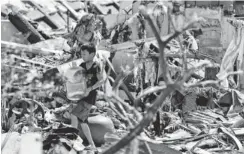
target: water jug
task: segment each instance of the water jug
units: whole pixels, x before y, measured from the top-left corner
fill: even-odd
[[[83,67],[73,66],[71,68],[67,70],[65,74],[66,80],[66,85],[67,97],[69,100],[76,101],[82,99],[84,96],[86,88],[87,88],[85,75]]]

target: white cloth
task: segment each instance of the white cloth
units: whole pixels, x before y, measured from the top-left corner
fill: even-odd
[[[233,39],[228,47],[226,52],[222,60],[220,70],[218,74],[217,75],[218,78],[221,79],[221,77],[228,73],[233,71],[233,68],[235,60],[237,59],[238,63],[238,67],[237,65],[238,70],[243,70],[242,66],[241,66],[243,61],[244,49],[244,28],[239,28],[235,30],[235,34]],[[222,86],[227,87],[228,87],[228,82],[226,78],[223,82]]]

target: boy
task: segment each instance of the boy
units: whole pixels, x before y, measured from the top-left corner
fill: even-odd
[[[90,130],[87,123],[88,116],[91,108],[95,103],[97,94],[96,89],[97,88],[103,84],[104,80],[104,72],[101,68],[98,63],[94,61],[94,58],[96,54],[96,49],[94,45],[90,44],[86,44],[81,46],[81,55],[84,62],[79,65],[86,70],[87,88],[86,92],[85,93],[85,97],[78,101],[76,106],[73,109],[71,113],[71,125],[76,128],[78,128],[78,122],[80,122],[82,130],[91,146],[91,149],[96,150],[96,148],[92,138]]]

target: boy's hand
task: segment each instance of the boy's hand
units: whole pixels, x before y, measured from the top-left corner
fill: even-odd
[[[90,87],[88,88],[87,88],[84,95],[85,97],[89,95],[90,91],[92,91],[92,88]]]

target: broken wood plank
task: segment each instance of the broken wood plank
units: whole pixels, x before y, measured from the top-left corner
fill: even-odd
[[[43,13],[42,13],[38,10],[32,10],[28,12],[27,12],[26,16],[31,20],[35,20],[34,21],[38,20],[42,20],[44,17]]]
[[[79,9],[84,9],[83,6],[84,8],[84,4],[81,4],[85,2],[81,2],[77,1],[79,2],[75,1],[71,2],[68,1],[67,4],[76,11],[81,10]]]
[[[34,64],[40,65],[48,68],[54,68],[54,66],[42,63],[31,60],[20,57],[19,56],[11,55],[11,57],[21,60]]]
[[[2,50],[3,48],[5,49],[12,50],[11,52],[15,53],[26,52],[27,52],[39,55],[43,55],[58,54],[62,54],[63,52],[63,51],[47,49],[44,48],[34,47],[31,45],[26,45],[10,42],[5,41],[1,41],[1,46]],[[8,51],[7,51],[5,52],[10,52]],[[2,52],[4,51],[3,49]]]
[[[30,36],[27,38],[30,43],[35,43],[40,41],[45,40],[41,34],[29,23],[30,22],[25,19],[27,18],[20,13],[18,12],[13,12],[9,14],[9,19],[12,24],[21,32],[24,34],[29,33],[27,32],[31,32]]]
[[[59,27],[59,25],[52,20],[50,15],[43,10],[38,4],[33,1],[25,1],[36,8],[38,9],[36,10],[39,10],[44,16],[44,20],[48,25],[54,29],[58,29]]]
[[[29,19],[36,21],[41,20],[43,20],[45,16],[44,16],[43,12],[42,14],[39,10],[31,10],[33,11],[29,11],[26,15]],[[67,17],[67,12],[69,11],[62,10],[57,6],[55,6],[57,10],[58,11],[52,11],[49,13],[48,13],[49,15],[57,13],[60,13],[58,14],[63,18],[62,15],[59,14],[61,13],[63,13],[65,17],[66,15]],[[77,10],[81,9],[80,5],[77,5],[81,3],[82,2],[68,2],[68,5],[75,10]],[[65,19],[66,21],[66,18]]]
[[[223,115],[217,114],[216,113],[211,111],[212,110],[206,110],[203,112],[201,112],[197,110],[196,112],[204,115],[209,117],[213,119],[219,119],[223,122],[227,122],[227,119],[222,116]]]
[[[59,2],[68,9],[68,10],[71,14],[71,15],[75,20],[79,20],[79,18],[76,12],[73,8],[69,6],[65,0],[59,0],[61,1],[57,1]]]
[[[201,119],[210,123],[214,123],[216,120],[216,119],[202,115],[201,113],[193,112],[192,112],[188,114],[195,118]]]

